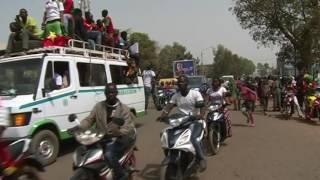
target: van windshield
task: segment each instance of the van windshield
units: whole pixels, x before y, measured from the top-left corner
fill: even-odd
[[[202,85],[203,81],[202,77],[189,77],[188,79],[189,83],[189,87],[192,88],[198,88]]]
[[[26,95],[33,94],[38,83],[41,71],[42,63],[41,59],[37,58],[39,59],[30,59],[19,61],[14,61],[10,62],[0,63],[0,94],[1,96],[5,96]]]

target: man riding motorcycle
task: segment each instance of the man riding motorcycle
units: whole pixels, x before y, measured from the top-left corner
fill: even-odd
[[[190,114],[196,116],[197,119],[204,120],[205,108],[204,104],[204,100],[200,92],[194,90],[188,89],[188,78],[184,75],[180,75],[177,79],[178,92],[174,94],[169,102],[166,106],[161,115],[158,119],[159,120],[163,119],[168,116],[168,115],[175,105],[177,106],[178,113],[188,115]],[[200,166],[200,171],[204,171],[206,168],[206,162],[204,153],[202,148],[200,142],[198,142],[196,138],[202,133],[203,128],[201,123],[195,121],[195,122],[191,124],[189,128],[192,130],[191,139],[192,143],[195,148]]]
[[[122,167],[118,161],[128,148],[133,146],[136,140],[136,137],[134,121],[134,116],[126,105],[121,103],[117,97],[118,91],[115,83],[108,83],[105,87],[105,92],[106,100],[101,102],[97,103],[91,112],[89,116],[82,120],[79,126],[70,129],[70,131],[74,131],[79,129],[84,130],[91,128],[94,123],[99,132],[105,132],[107,138],[117,137],[114,143],[106,143],[105,148],[105,156],[108,161],[114,172],[115,179],[120,180],[128,180],[128,173]],[[112,120],[115,118],[120,118],[124,120],[124,124],[122,126],[115,124]]]
[[[212,88],[209,88],[206,93],[206,102],[210,104],[210,103],[218,101],[223,105],[227,105],[230,104],[229,99],[225,97],[227,97],[228,92],[225,87],[221,86],[221,82],[218,78],[212,80]],[[229,115],[230,114],[227,108],[224,108],[223,113],[224,111],[224,120],[225,120],[227,136],[230,137],[232,136],[231,127],[231,121]]]

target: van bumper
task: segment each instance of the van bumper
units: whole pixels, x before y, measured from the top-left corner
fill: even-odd
[[[18,139],[30,137],[29,132],[30,129],[29,126],[22,126],[20,127],[9,127],[5,130],[3,135],[2,138],[2,139],[7,140],[16,140]]]

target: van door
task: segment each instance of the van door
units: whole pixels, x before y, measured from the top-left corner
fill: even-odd
[[[100,60],[100,62],[95,61],[91,61],[91,63],[88,63],[88,61],[84,62],[78,61],[80,62],[76,62],[76,66],[78,74],[79,86],[79,92],[78,97],[79,103],[78,108],[81,113],[77,115],[81,119],[88,115],[98,101],[99,102],[105,100],[104,89],[106,81],[106,74],[104,62]]]
[[[44,83],[44,89],[46,92],[46,97],[47,103],[45,103],[45,110],[46,118],[55,122],[59,127],[61,131],[65,130],[71,126],[71,123],[68,122],[68,115],[73,113],[77,113],[78,99],[77,85],[74,76],[75,72],[73,66],[72,58],[69,59],[63,58],[63,60],[49,60],[47,63],[45,76]]]

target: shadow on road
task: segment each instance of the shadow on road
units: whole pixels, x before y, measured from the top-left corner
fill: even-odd
[[[302,124],[306,124],[314,126],[319,126],[320,124],[313,120],[308,120],[304,118],[296,117],[292,117],[289,119],[285,119],[283,114],[272,114],[274,115],[270,115],[270,117],[276,118],[280,120],[288,121],[293,120],[297,122]]]
[[[143,127],[144,124],[142,123],[135,123],[135,126],[137,129]]]
[[[248,127],[248,125],[247,124],[243,124],[236,123],[232,124],[232,126],[239,127]]]
[[[60,150],[59,157],[64,156],[68,154],[73,153],[75,150],[79,145],[76,141],[75,139],[68,139],[70,140],[63,141],[60,146]]]
[[[149,165],[144,166],[146,167],[137,175],[143,179],[148,180],[159,180],[160,172],[160,166],[162,165],[158,164],[147,164]]]

